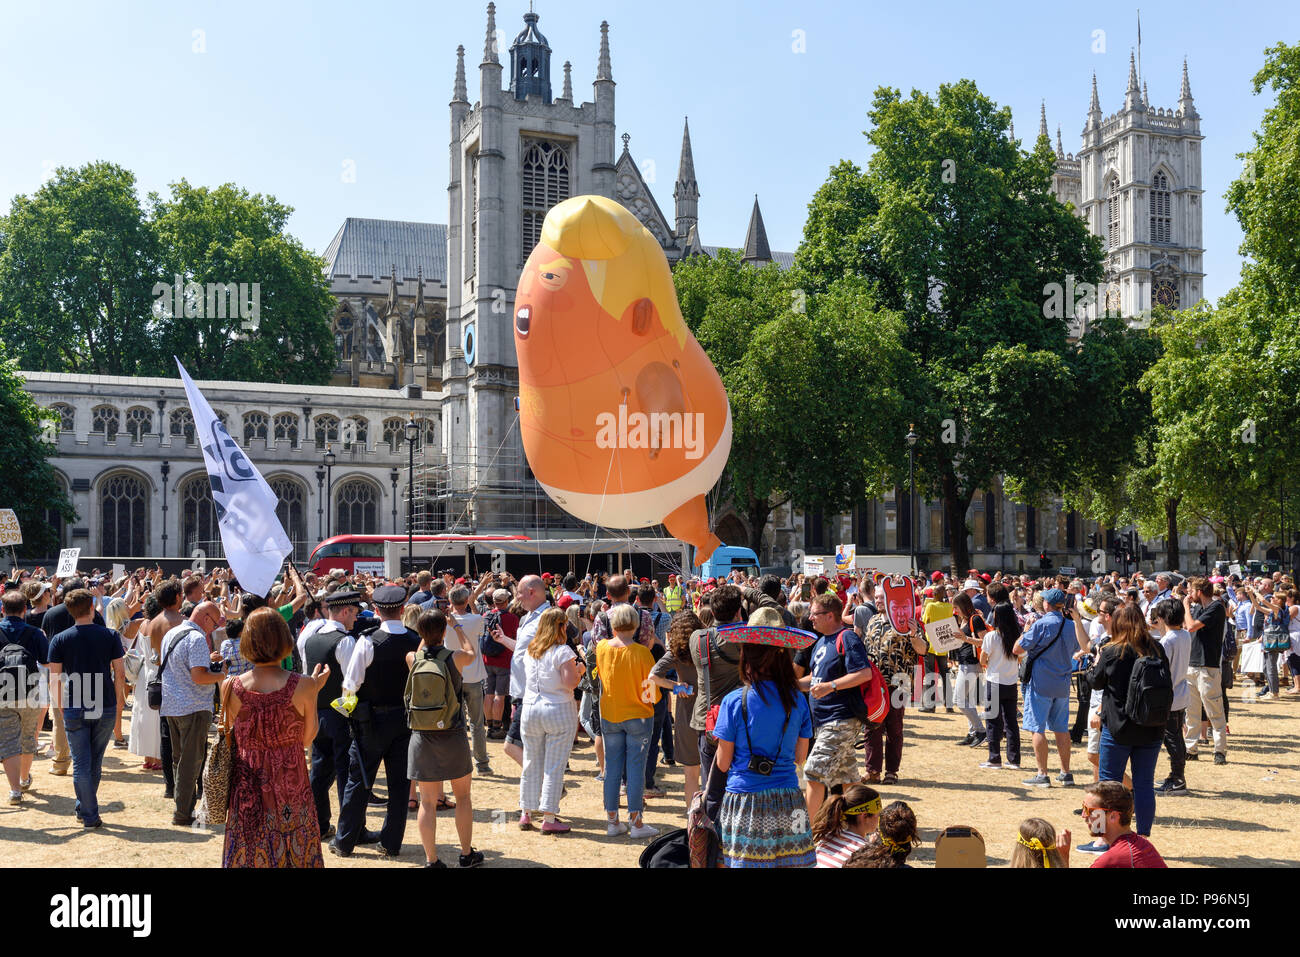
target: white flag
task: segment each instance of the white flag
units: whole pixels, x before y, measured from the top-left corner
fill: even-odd
[[[240,449],[177,358],[177,363],[186,391],[208,474],[226,558],[244,591],[264,596],[270,590],[286,556],[292,552],[293,547],[276,514],[277,498],[261,474]]]

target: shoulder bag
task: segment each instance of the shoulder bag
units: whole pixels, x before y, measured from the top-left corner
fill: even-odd
[[[203,773],[203,796],[201,816],[209,828],[215,823],[226,824],[230,794],[233,786],[234,766],[236,755],[233,727],[230,716],[229,703],[234,681],[240,679],[232,676],[223,683],[221,694],[222,727],[215,744],[209,752]]]
[[[1019,677],[1021,684],[1028,685],[1031,680],[1033,667],[1037,659],[1049,650],[1060,638],[1068,619],[1063,618],[1061,626],[1054,638],[1035,653],[1031,653],[1021,660]]]

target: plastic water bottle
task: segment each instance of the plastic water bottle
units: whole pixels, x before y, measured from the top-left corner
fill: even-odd
[[[1254,703],[1257,687],[1253,680],[1248,677],[1241,682],[1241,702],[1245,704]]]

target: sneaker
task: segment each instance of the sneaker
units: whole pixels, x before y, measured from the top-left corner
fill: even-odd
[[[11,790],[9,794],[9,805],[17,805],[22,803],[24,796],[22,790]]]
[[[52,766],[49,772],[57,776],[65,776],[70,772],[67,766]]]
[[[1198,752],[1192,751],[1188,751],[1185,755],[1185,760],[1195,761],[1199,760],[1199,756]]]
[[[426,861],[426,862],[423,866],[424,868],[441,869],[447,869],[447,865],[440,860],[436,860],[431,862]]]
[[[992,761],[984,761],[977,766],[981,769],[992,770],[1001,770],[1004,766],[1000,761],[996,762]]]
[[[480,866],[484,863],[484,854],[472,848],[470,854],[463,854],[459,855],[459,868],[472,868]]]
[[[1017,762],[1012,762],[1008,761],[1003,764],[1002,767],[1007,770],[1020,771],[1022,766]]]
[[[1166,779],[1163,783],[1154,788],[1155,793],[1167,796],[1178,795],[1186,795],[1188,791],[1185,781],[1170,779]]]
[[[392,850],[381,846],[380,848],[380,852],[383,857],[390,858],[396,858],[400,856],[401,849]]]
[[[1227,763],[1226,754],[1218,752],[1214,753],[1214,765],[1226,765]]]
[[[20,789],[24,792],[31,790],[33,786],[33,778],[30,773],[25,780],[20,781]]]
[[[102,827],[103,823],[99,818],[93,822],[89,822],[84,820],[82,822],[83,829],[96,829]]]
[[[945,708],[947,714],[955,714],[957,713],[956,709],[950,707]]]
[[[1049,776],[1045,774],[1037,774],[1022,781],[1023,785],[1043,788],[1050,788],[1051,784]]]
[[[1257,700],[1262,701],[1271,700],[1275,700],[1277,696],[1270,692],[1267,691],[1257,696]]]
[[[1110,846],[1099,840],[1095,840],[1086,844],[1079,845],[1075,848],[1078,852],[1086,854],[1102,854],[1108,850]]]
[[[648,787],[643,790],[643,797],[648,798],[661,798],[665,797],[666,793],[663,789],[656,786]]]
[[[676,765],[675,759],[671,758],[665,758],[664,761],[665,765],[669,767],[675,767]],[[1295,693],[1300,694],[1300,691]]]
[[[352,856],[353,852],[344,850],[333,840],[328,842],[327,847],[330,853],[336,856],[347,858]]]
[[[1057,775],[1056,779],[1059,784],[1066,787],[1071,787],[1075,785],[1075,782],[1072,773],[1062,772]]]
[[[976,741],[976,734],[973,732],[969,732],[964,738],[954,743],[958,746],[970,746]]]
[[[561,834],[571,832],[571,826],[565,822],[558,820],[552,821],[544,821],[541,827],[542,834]]]
[[[596,776],[595,780],[602,782],[604,781],[604,771],[599,771]]]
[[[526,811],[521,813],[519,820],[519,828],[522,830],[534,830],[531,819],[531,815]]]
[[[163,800],[174,800],[174,790],[171,788],[165,788],[163,795]]]
[[[356,842],[359,845],[371,845],[380,843],[380,833],[372,831],[363,828],[363,832]]]
[[[607,836],[616,836],[622,834],[627,833],[629,829],[626,823],[619,821],[607,821],[607,826],[606,830]]]
[[[975,734],[974,739],[971,744],[971,747],[979,747],[983,746],[987,743],[988,737],[986,732],[979,732]]]
[[[334,825],[330,825],[321,835],[320,839],[323,843],[330,840],[336,835],[336,829]]]
[[[480,776],[491,776],[493,773],[490,766],[485,765],[475,769],[475,773]]]
[[[629,836],[634,839],[642,839],[656,836],[660,833],[658,828],[642,823],[641,825],[631,827],[629,831]]]
[[[123,738],[115,738],[113,744],[114,749],[126,749],[128,746],[127,741],[124,736]]]

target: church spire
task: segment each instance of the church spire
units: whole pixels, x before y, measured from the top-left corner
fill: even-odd
[[[1149,111],[1150,105],[1147,86],[1147,82],[1143,79],[1142,84],[1142,97],[1143,107]]]
[[[563,68],[564,73],[562,99],[570,104],[573,104],[572,73],[572,69],[570,61],[565,61]]]
[[[598,67],[596,81],[612,81],[612,71],[609,42],[609,26],[606,20],[601,22],[601,39],[599,53]]]
[[[694,225],[698,224],[698,202],[699,192],[693,162],[693,156],[689,130],[689,122],[687,117],[684,127],[677,182],[674,189],[676,224],[676,236],[680,239],[685,239]]]
[[[1182,72],[1180,95],[1180,113],[1185,116],[1190,117],[1194,117],[1197,115],[1195,109],[1188,74],[1187,60],[1184,57]]]
[[[457,62],[454,86],[453,103],[467,103],[468,99],[465,66],[465,48],[461,44],[457,49]]]
[[[500,64],[497,48],[497,33],[495,21],[495,2],[489,2],[487,9],[487,20],[484,55],[484,64]]]
[[[1040,124],[1038,134],[1039,138],[1045,138],[1049,137],[1049,133],[1048,128],[1045,111],[1045,99],[1040,104]]]
[[[754,204],[742,254],[742,260],[746,262],[761,263],[772,262],[772,257],[756,193]]]
[[[1100,105],[1095,70],[1092,75],[1091,92],[1091,97],[1086,129],[1094,129],[1099,126],[1102,116]]]
[[[1056,134],[1056,155],[1058,159],[1065,159],[1065,154],[1062,143],[1061,128],[1058,123]]]
[[[1124,107],[1125,111],[1141,109],[1141,92],[1138,80],[1134,52],[1130,52],[1130,67]]]

